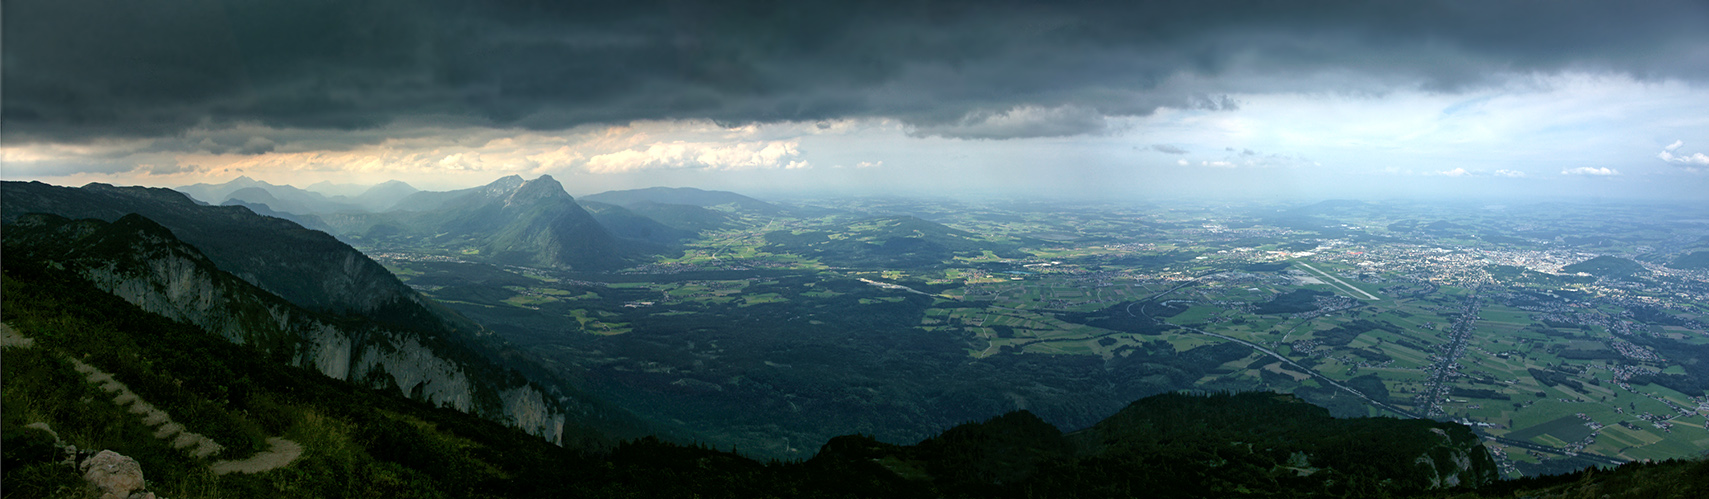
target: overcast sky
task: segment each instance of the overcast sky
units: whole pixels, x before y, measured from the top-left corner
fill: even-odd
[[[173,186],[247,176],[276,183],[371,183],[398,178],[424,189],[458,188],[512,174],[556,176],[574,194],[659,185],[728,189],[758,194],[1029,195],[1112,198],[1239,196],[1324,198],[1577,196],[1709,200],[1709,1],[1110,2],[558,2],[9,0],[4,5],[3,157],[4,179]]]

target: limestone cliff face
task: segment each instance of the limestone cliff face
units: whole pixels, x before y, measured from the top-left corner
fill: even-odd
[[[1497,479],[1497,467],[1492,457],[1476,436],[1467,431],[1457,437],[1438,427],[1429,430],[1441,439],[1441,443],[1416,458],[1414,463],[1429,481],[1431,489],[1451,488],[1463,485],[1473,486],[1491,483]]]
[[[537,435],[563,435],[566,419],[564,413],[553,410],[541,392],[527,387],[515,387],[501,392],[505,414],[513,416],[512,425]]]
[[[134,214],[109,224],[94,220],[73,221],[47,216],[24,218],[8,227],[7,251],[27,251],[74,270],[100,288],[150,312],[195,325],[235,343],[251,345],[328,376],[376,388],[388,388],[435,405],[468,412],[514,426],[554,442],[561,442],[565,416],[552,397],[535,384],[486,373],[504,373],[500,366],[469,364],[482,358],[447,340],[412,331],[397,330],[359,320],[330,320],[269,293],[215,267],[193,247],[174,239],[170,231]]]
[[[443,358],[414,338],[393,336],[384,339],[376,345],[366,345],[360,353],[349,371],[357,373],[380,373],[391,378],[396,388],[439,405],[467,412],[475,408],[475,387],[464,369],[452,361]],[[506,412],[509,422],[514,423],[517,417],[534,418],[534,414],[510,414]],[[533,392],[532,386],[513,388]],[[341,353],[333,358],[339,358],[352,353]],[[543,406],[537,410],[550,411]]]

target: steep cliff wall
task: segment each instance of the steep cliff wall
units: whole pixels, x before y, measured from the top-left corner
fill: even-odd
[[[27,216],[8,226],[7,255],[41,258],[73,270],[100,288],[148,311],[199,326],[234,343],[249,344],[300,367],[311,368],[327,376],[379,388],[397,389],[404,394],[439,406],[474,413],[521,429],[554,442],[561,442],[565,416],[553,398],[535,384],[492,375],[505,372],[498,366],[478,365],[484,358],[443,340],[408,331],[395,330],[360,319],[330,319],[297,306],[217,268],[191,246],[175,239],[170,231],[138,215],[129,215],[109,224],[95,220],[72,221],[54,216]]]
[[[1429,481],[1431,489],[1451,488],[1466,485],[1482,485],[1494,482],[1498,477],[1496,464],[1478,438],[1469,431],[1460,431],[1453,435],[1440,428],[1429,428],[1430,432],[1442,441],[1412,461]]]

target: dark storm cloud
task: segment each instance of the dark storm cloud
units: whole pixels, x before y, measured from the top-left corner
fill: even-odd
[[[1236,109],[1228,93],[1280,90],[1384,91],[1392,86],[1452,90],[1489,83],[1502,75],[1573,70],[1702,81],[1709,73],[1709,7],[1698,1],[1592,2],[1074,2],[610,2],[450,2],[17,0],[7,2],[4,20],[4,128],[12,139],[64,141],[111,136],[175,136],[189,129],[244,123],[318,130],[364,130],[405,120],[446,124],[551,129],[643,119],[700,118],[732,123],[888,116],[912,125],[916,134],[963,138],[998,138],[1098,133],[1107,129],[1106,117],[1145,115],[1160,107]],[[273,144],[247,141],[212,147],[259,153]]]

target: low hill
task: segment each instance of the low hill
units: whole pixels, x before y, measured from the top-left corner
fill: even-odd
[[[1496,480],[1496,465],[1475,434],[1461,424],[1382,418],[1335,419],[1323,409],[1286,394],[1244,393],[1206,396],[1167,394],[1144,398],[1086,430],[1064,434],[1025,411],[960,426],[912,446],[889,445],[864,437],[841,437],[830,442],[807,464],[821,463],[881,476],[888,472],[937,495],[959,497],[1033,496],[1038,497],[1271,497],[1402,496],[1436,490],[1485,486]],[[880,497],[907,490],[902,486],[869,479],[865,493]]]
[[[768,215],[779,215],[785,210],[775,205],[733,192],[723,191],[711,191],[692,188],[651,187],[642,189],[611,191],[585,196],[582,200],[611,204],[628,207],[640,203],[650,203],[670,205],[687,205],[705,208],[710,207],[721,207],[733,210]]]
[[[734,222],[732,215],[713,209],[687,204],[671,204],[648,202],[639,202],[626,205],[626,208],[639,215],[655,220],[664,225],[682,230],[697,232],[726,228]]]
[[[1632,260],[1611,256],[1603,255],[1581,262],[1565,266],[1561,270],[1565,273],[1573,273],[1584,272],[1598,277],[1621,278],[1627,278],[1637,275],[1649,273],[1642,265]]]
[[[602,203],[583,201],[579,203],[596,221],[613,235],[622,238],[646,241],[661,244],[674,244],[696,236],[698,232],[670,226],[621,206]],[[697,207],[688,208],[702,209]]]
[[[1709,269],[1709,251],[1696,251],[1677,258],[1667,265],[1671,268],[1693,270],[1700,270]]]

